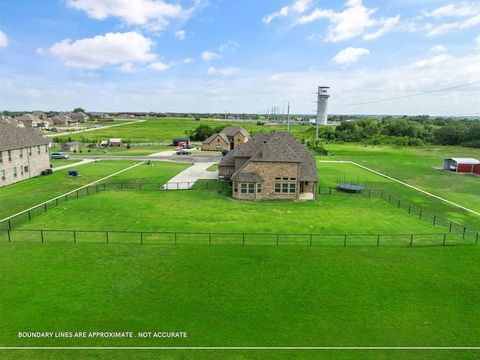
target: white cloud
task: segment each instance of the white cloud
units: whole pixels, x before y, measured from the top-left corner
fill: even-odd
[[[292,5],[282,7],[281,9],[273,13],[267,15],[263,17],[262,21],[267,24],[271,23],[274,20],[278,18],[283,18],[293,13],[300,14],[304,13],[311,6],[312,0],[296,0]]]
[[[443,53],[447,51],[447,48],[443,45],[437,45],[433,47],[430,50],[430,52],[435,53]]]
[[[118,67],[119,71],[126,73],[133,73],[137,72],[137,70],[134,66],[132,62],[128,62]]]
[[[201,56],[204,61],[211,61],[213,60],[221,57],[221,55],[212,51],[207,50],[202,52]]]
[[[370,50],[363,48],[357,48],[349,47],[344,49],[338,53],[337,52],[336,56],[331,60],[336,63],[345,65],[346,64],[351,64],[357,61],[362,57],[366,56],[370,54]]]
[[[475,4],[463,2],[457,2],[457,4],[450,3],[435,9],[429,12],[424,12],[424,16],[431,17],[438,19],[446,17],[463,17],[474,16],[480,12],[480,4]]]
[[[150,69],[157,71],[165,71],[170,67],[169,65],[159,61],[158,61],[151,63],[149,66]]]
[[[478,48],[480,48],[480,36],[479,36],[475,39],[475,43]]]
[[[115,17],[119,18],[125,23],[129,25],[136,25],[145,26],[152,30],[160,30],[169,24],[170,19],[188,18],[194,10],[193,8],[188,9],[184,9],[178,4],[169,3],[162,0],[68,0],[67,5],[72,8],[86,12],[89,17],[99,20],[103,20],[109,17]]]
[[[184,59],[183,62],[185,64],[190,64],[194,62],[195,60],[192,58],[188,57]]]
[[[364,40],[372,40],[377,38],[387,33],[393,29],[399,24],[400,20],[400,15],[398,15],[394,17],[383,18],[378,21],[381,25],[381,26],[378,30],[372,33],[365,34],[363,37]]]
[[[99,35],[92,38],[88,38],[74,41],[67,39],[61,41],[55,44],[49,49],[50,53],[57,57],[71,67],[96,69],[106,65],[117,64],[124,64],[130,62],[147,62],[154,61],[156,57],[151,51],[152,41],[137,32],[128,32],[126,33],[108,33],[104,35]]]
[[[9,42],[8,39],[7,35],[4,32],[0,31],[0,48],[3,47],[7,47]]]
[[[217,75],[222,75],[224,76],[233,74],[239,71],[239,69],[234,67],[227,67],[219,68],[212,66],[208,68],[207,72],[208,74]]]
[[[447,23],[432,25],[434,24],[426,24],[425,28],[428,36],[433,36],[448,33],[454,31],[462,30],[470,28],[475,26],[480,25],[480,14],[470,17],[462,21],[448,22]]]
[[[346,7],[342,12],[337,12],[331,9],[322,9],[316,8],[311,13],[303,15],[296,20],[296,25],[301,25],[324,19],[328,20],[330,23],[325,40],[334,43],[347,40],[364,34],[364,40],[371,40],[379,37],[392,30],[399,24],[400,16],[375,19],[373,15],[377,9],[371,9],[365,6],[361,0],[347,0]],[[376,28],[374,32],[365,34],[366,30],[372,28]]]
[[[422,60],[417,61],[411,64],[411,67],[418,69],[426,69],[441,68],[445,66],[450,61],[454,58],[452,56],[448,54],[441,54],[431,58],[427,58]]]
[[[175,32],[175,36],[180,40],[184,40],[186,37],[186,31],[184,30],[180,30]]]

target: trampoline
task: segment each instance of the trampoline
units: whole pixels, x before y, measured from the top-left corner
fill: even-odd
[[[337,190],[342,192],[353,193],[361,193],[365,188],[363,185],[357,184],[343,183],[341,183],[337,185]]]

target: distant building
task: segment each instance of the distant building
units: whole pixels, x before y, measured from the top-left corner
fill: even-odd
[[[42,171],[50,168],[50,163],[48,151],[50,140],[42,136],[38,130],[31,128],[22,128],[4,123],[0,123],[0,187],[36,176],[40,175]]]
[[[480,161],[476,159],[472,158],[450,158],[444,160],[443,170],[447,170],[452,171],[459,173],[480,174]]]
[[[173,138],[172,143],[173,146],[178,147],[187,147],[191,145],[191,143],[190,138]]]
[[[41,120],[45,120],[47,119],[47,115],[43,112],[39,111],[35,111],[31,113],[33,114],[32,115],[36,116],[37,118]]]
[[[62,151],[69,152],[78,152],[80,151],[81,143],[79,142],[69,142],[62,144]]]
[[[205,140],[202,144],[202,150],[208,151],[219,150],[233,150],[235,147],[248,141],[251,135],[243,128],[238,126],[224,128],[220,133],[214,134]]]
[[[61,115],[56,115],[48,119],[52,122],[52,124],[55,126],[64,126],[69,124],[72,122],[73,122],[71,118],[69,116],[60,114]]]
[[[112,138],[108,140],[108,145],[112,147],[119,147],[123,145],[123,143],[122,139],[118,138]]]
[[[71,112],[73,113],[69,113],[68,116],[73,122],[82,123],[89,121],[89,116],[86,114],[82,112]]]
[[[24,125],[24,127],[35,128],[37,128],[39,123],[42,122],[37,116],[28,113],[23,115],[15,117],[14,119],[19,123]]]
[[[315,158],[288,132],[276,132],[265,134],[258,134],[249,141],[240,145],[226,155],[219,164],[219,178],[232,180],[233,189],[232,198],[247,200],[272,200],[276,199],[291,200],[311,200],[316,198],[316,193],[318,177]]]

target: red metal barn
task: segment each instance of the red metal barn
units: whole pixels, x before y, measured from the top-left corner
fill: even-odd
[[[172,142],[172,145],[176,147],[181,147],[185,148],[191,145],[190,139],[188,138],[174,138]]]
[[[444,160],[444,164],[443,169],[460,173],[480,174],[480,161],[476,159],[472,158],[450,158]]]

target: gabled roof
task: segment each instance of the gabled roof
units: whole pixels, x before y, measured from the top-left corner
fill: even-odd
[[[226,135],[228,137],[232,137],[236,135],[236,134],[240,132],[243,136],[248,137],[250,136],[248,132],[242,127],[238,126],[230,126],[232,127],[227,127],[223,129],[220,133],[222,133]]]
[[[244,172],[240,171],[233,174],[231,178],[233,181],[244,182],[253,182],[255,183],[264,182],[263,178],[257,173],[255,172]]]
[[[223,157],[219,163],[219,166],[235,167],[235,154],[237,151],[238,147],[230,151]]]
[[[233,157],[233,164],[236,157],[249,157],[242,167],[236,170],[232,176],[232,180],[239,181],[241,180],[235,180],[245,176],[243,170],[250,162],[282,162],[299,163],[299,181],[317,181],[318,178],[315,158],[307,151],[305,147],[301,144],[288,132],[276,132],[272,133],[255,135],[249,142],[239,145],[231,156],[226,155],[219,165],[222,166],[231,166]]]
[[[37,121],[41,120],[36,116],[28,113],[14,118],[18,121],[25,121],[30,122]]]
[[[8,124],[4,123],[0,123],[0,151],[11,150],[41,145],[46,145],[50,143],[50,140],[42,136],[41,133],[34,129],[30,128],[21,128]]]
[[[222,133],[216,133],[207,138],[203,143],[204,144],[209,144],[218,136],[228,144],[229,142],[229,141],[226,135]]]
[[[480,164],[480,161],[476,159],[472,158],[450,158],[445,160],[452,160],[456,162],[461,164],[474,165]]]

